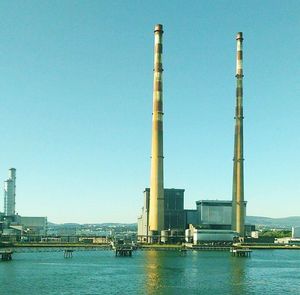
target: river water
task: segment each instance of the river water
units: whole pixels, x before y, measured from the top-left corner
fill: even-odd
[[[229,252],[189,251],[185,256],[176,251],[135,251],[132,257],[115,257],[113,251],[82,251],[74,252],[73,258],[64,258],[63,252],[33,253],[13,253],[13,261],[5,262],[0,261],[0,294],[16,295],[39,294],[45,295],[52,294],[90,294],[202,294],[257,294],[261,295],[274,294],[300,294],[300,250],[257,250],[252,252],[251,258],[239,257],[231,257]]]

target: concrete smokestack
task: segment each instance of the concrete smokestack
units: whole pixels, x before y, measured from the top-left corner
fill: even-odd
[[[154,55],[154,73],[153,96],[152,132],[151,166],[150,193],[149,229],[153,234],[157,234],[164,229],[164,205],[163,160],[163,87],[162,76],[163,72],[162,63],[162,46],[163,26],[160,24],[156,24],[154,31],[155,38]]]
[[[234,155],[233,162],[234,160],[233,171],[233,183],[232,206],[232,229],[237,232],[238,232],[241,237],[244,237],[245,216],[244,193],[244,172],[243,143],[243,77],[243,37],[241,32],[239,32],[236,37],[237,43],[236,68],[236,77],[237,81],[236,94],[235,126],[234,151]]]

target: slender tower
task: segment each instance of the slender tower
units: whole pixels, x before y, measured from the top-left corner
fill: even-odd
[[[236,99],[235,122],[234,154],[233,163],[234,161],[233,170],[233,183],[232,206],[232,229],[239,233],[240,237],[244,237],[245,210],[244,203],[244,175],[243,160],[244,162],[243,153],[243,86],[243,48],[242,50],[243,39],[242,32],[238,32],[236,37],[237,43],[236,68],[236,79],[237,83],[236,88]]]
[[[164,229],[164,194],[163,171],[163,103],[162,74],[163,70],[162,65],[162,44],[163,26],[160,24],[156,24],[154,31],[155,38],[154,55],[154,72],[153,95],[152,133],[151,165],[150,194],[150,201],[149,224],[149,229],[153,235],[157,234]]]
[[[15,206],[16,186],[16,170],[15,168],[11,168],[10,170],[9,168],[9,177],[4,183],[4,214],[7,216],[14,216],[15,214]]]

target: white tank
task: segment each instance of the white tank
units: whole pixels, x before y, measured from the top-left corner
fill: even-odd
[[[170,231],[168,230],[162,230],[161,233],[161,242],[163,243],[167,243],[169,239],[170,233]]]

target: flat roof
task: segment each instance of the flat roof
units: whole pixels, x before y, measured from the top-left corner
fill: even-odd
[[[164,188],[164,190],[166,190],[171,191],[169,190],[183,191],[184,193],[185,189],[173,188]],[[150,188],[146,188],[145,187],[144,192],[146,191],[150,191]]]
[[[196,201],[197,206],[199,204],[225,204],[223,205],[228,204],[226,205],[230,204],[230,205],[232,204],[232,200],[228,201],[230,200],[200,200]],[[244,203],[247,203],[247,201],[244,201]]]

